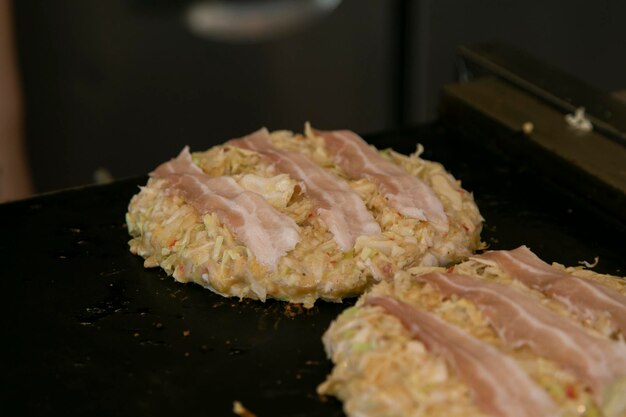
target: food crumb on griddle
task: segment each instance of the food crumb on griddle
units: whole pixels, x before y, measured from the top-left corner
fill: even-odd
[[[184,337],[188,337],[191,333],[190,330],[184,330],[182,333],[182,334]]]
[[[532,122],[528,121],[522,124],[522,132],[527,135],[529,135],[533,133],[534,129],[534,125]]]
[[[298,304],[288,303],[284,306],[284,313],[286,317],[292,318],[297,316],[303,313],[303,309],[302,305]]]
[[[244,417],[258,417],[253,413],[244,407],[242,403],[239,401],[235,400],[233,403],[233,413],[239,416]]]

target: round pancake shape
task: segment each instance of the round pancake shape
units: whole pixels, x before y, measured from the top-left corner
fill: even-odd
[[[132,239],[129,243],[131,251],[145,258],[145,267],[160,267],[179,282],[195,282],[223,296],[258,299],[272,298],[312,306],[317,299],[339,302],[344,298],[358,295],[376,282],[391,280],[398,270],[418,266],[446,265],[464,259],[481,246],[480,237],[482,219],[471,194],[438,163],[420,159],[421,147],[409,157],[390,150],[380,151],[381,155],[431,187],[442,203],[449,222],[449,229],[446,233],[436,229],[429,222],[406,217],[390,206],[374,184],[365,179],[351,179],[334,163],[326,151],[323,140],[308,129],[306,135],[295,135],[287,131],[277,131],[270,134],[273,147],[303,154],[341,181],[345,181],[360,197],[383,231],[377,236],[359,236],[351,250],[342,252],[325,223],[317,214],[303,184],[286,174],[277,172],[273,164],[257,153],[226,144],[193,154],[193,161],[208,177],[227,176],[233,178],[242,188],[259,194],[276,210],[292,219],[298,226],[300,239],[296,246],[279,259],[275,269],[257,261],[253,254],[219,218],[215,213],[201,214],[170,188],[167,179],[153,177],[130,202],[126,219]]]

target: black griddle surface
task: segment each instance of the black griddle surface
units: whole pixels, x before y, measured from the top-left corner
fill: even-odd
[[[72,415],[229,416],[235,399],[259,416],[342,416],[341,404],[332,398],[321,400],[314,391],[332,367],[324,355],[320,337],[332,319],[352,301],[341,304],[318,302],[311,311],[276,301],[260,302],[222,298],[196,285],[177,283],[158,269],[144,269],[142,259],[129,253],[124,217],[128,202],[145,178],[122,181],[109,185],[60,192],[0,206],[2,283],[2,364],[0,402],[4,415]],[[410,153],[419,141],[427,148],[424,157],[442,162],[474,195],[486,222],[482,237],[492,248],[509,249],[525,243],[546,260],[572,265],[600,256],[598,271],[624,275],[626,240],[626,226],[597,209],[585,199],[542,178],[523,161],[490,152],[476,141],[438,125],[428,125],[412,130],[369,137],[375,145]]]

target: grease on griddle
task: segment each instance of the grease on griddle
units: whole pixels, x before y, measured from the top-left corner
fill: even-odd
[[[204,353],[211,352],[215,350],[214,348],[206,344],[202,344],[200,347],[201,352]]]
[[[230,347],[228,350],[228,355],[233,356],[240,355],[246,352],[246,351],[247,350],[234,347]]]
[[[96,302],[85,308],[84,312],[76,316],[80,323],[84,326],[89,324],[93,324],[100,320],[118,313],[122,313],[127,311],[131,301],[124,293],[125,289],[122,284],[114,283],[109,284],[109,293],[100,301]]]

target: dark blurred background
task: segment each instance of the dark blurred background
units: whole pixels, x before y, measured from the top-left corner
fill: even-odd
[[[301,130],[306,120],[321,128],[348,128],[363,133],[387,130],[436,119],[441,86],[456,79],[455,52],[458,45],[476,42],[501,42],[522,48],[547,63],[560,67],[606,92],[626,87],[626,3],[618,0],[581,1],[439,0],[320,0],[212,1],[118,0],[86,1],[64,0],[25,0],[13,2],[14,22],[25,114],[25,138],[36,190],[40,192],[104,180],[144,174],[159,163],[173,156],[186,144],[198,151],[259,128]],[[239,19],[227,14],[229,5],[248,17]],[[263,18],[250,18],[250,10],[261,10]],[[248,32],[237,33],[240,22],[248,24]],[[273,14],[278,16],[272,26],[264,25]]]

